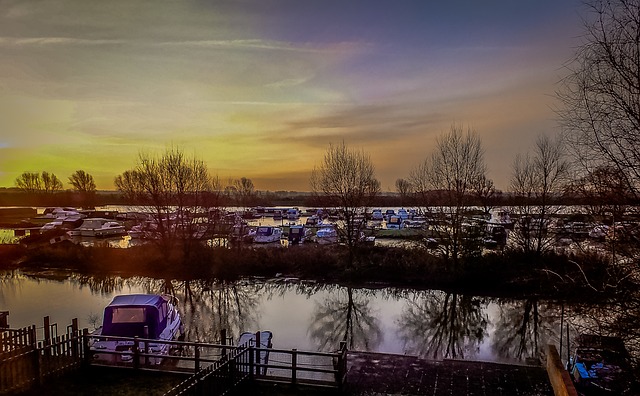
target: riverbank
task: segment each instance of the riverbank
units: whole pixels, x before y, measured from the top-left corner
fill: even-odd
[[[419,290],[433,289],[491,297],[540,297],[556,299],[583,299],[591,297],[595,300],[602,300],[624,290],[624,284],[618,284],[616,289],[607,289],[610,275],[605,261],[596,255],[568,256],[551,253],[538,257],[510,251],[488,253],[478,257],[462,259],[456,263],[443,259],[428,249],[416,248],[368,246],[357,249],[353,264],[349,265],[349,253],[345,246],[322,246],[308,244],[286,248],[266,248],[245,246],[233,249],[198,246],[190,248],[186,260],[182,249],[166,252],[151,244],[122,249],[99,246],[87,247],[70,243],[63,243],[29,248],[18,245],[0,245],[0,269],[24,269],[29,270],[62,269],[90,275],[139,276],[185,280],[204,279],[234,280],[249,277],[287,277],[365,287],[397,286]]]

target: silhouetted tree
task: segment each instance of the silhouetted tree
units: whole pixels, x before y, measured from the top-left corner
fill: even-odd
[[[42,193],[54,193],[62,190],[63,187],[61,182],[55,174],[44,171],[40,174],[36,172],[23,172],[15,181],[16,187],[25,192],[33,194]]]
[[[96,187],[93,176],[83,170],[77,170],[68,179],[74,191],[79,197],[81,206],[86,207],[93,207],[95,201]]]
[[[513,173],[511,181],[511,190],[518,198],[519,204],[515,207],[519,218],[514,231],[514,235],[517,247],[527,253],[533,252],[538,255],[551,248],[553,241],[547,233],[550,216],[557,211],[557,204],[561,195],[565,190],[569,168],[569,162],[565,159],[564,146],[560,139],[553,140],[542,134],[537,140],[533,151],[524,155],[517,154],[513,164]]]
[[[252,205],[253,201],[255,197],[255,188],[252,180],[245,177],[241,177],[243,178],[233,180],[231,187],[232,195],[233,193],[237,205],[241,207],[245,210]]]
[[[363,151],[350,150],[343,141],[341,145],[330,145],[321,164],[313,169],[310,182],[313,194],[323,195],[326,203],[330,206],[340,208],[344,217],[344,226],[339,227],[339,231],[349,250],[349,266],[353,265],[355,250],[359,245],[361,233],[366,224],[359,220],[359,216],[364,216],[367,210],[380,190],[380,183],[375,177],[374,166],[368,154]]]
[[[187,157],[181,149],[170,148],[163,155],[155,156],[140,153],[135,167],[116,177],[114,182],[117,189],[134,202],[149,208],[153,219],[147,231],[152,234],[168,256],[174,246],[178,243],[182,246],[182,259],[186,260],[198,238],[208,234],[216,224],[203,222],[201,218],[208,218],[213,204],[219,203],[218,195],[221,189],[215,185],[217,179],[211,177],[204,162],[193,157]]]
[[[44,171],[43,170],[42,175],[41,174],[43,187],[45,193],[54,193],[62,190],[63,186],[62,182],[58,178],[55,174]]]
[[[476,180],[476,185],[473,189],[474,191],[475,197],[478,201],[478,204],[482,207],[485,214],[489,214],[491,210],[495,204],[495,200],[496,190],[494,184],[492,180],[483,175]]]
[[[464,134],[462,126],[452,125],[449,133],[441,135],[437,142],[435,150],[417,167],[411,172],[410,179],[422,211],[435,217],[436,221],[432,223],[430,233],[435,234],[439,241],[440,250],[444,258],[452,261],[456,269],[460,257],[465,253],[474,254],[480,247],[477,242],[470,244],[465,241],[470,235],[465,226],[468,212],[473,203],[475,189],[482,185],[481,181],[486,180],[486,168],[483,151],[480,139],[476,132],[470,129]],[[440,205],[433,209],[433,203],[434,195]],[[468,251],[467,247],[475,247],[474,252]]]
[[[575,158],[582,166],[580,170],[587,174],[602,166],[614,169],[623,177],[629,190],[637,195],[640,181],[640,64],[640,3],[636,0],[587,0],[587,12],[584,18],[584,40],[577,48],[575,56],[567,66],[568,74],[562,81],[557,94],[564,106],[559,112],[562,123]]]
[[[404,206],[411,190],[411,183],[407,180],[402,178],[398,178],[395,183],[396,190],[398,193],[400,197],[400,206]]]
[[[589,214],[600,216],[613,216],[614,219],[620,220],[625,212],[627,207],[635,201],[633,192],[629,190],[627,181],[621,173],[615,168],[602,166],[595,169],[584,176],[572,181],[568,187],[568,191],[583,203]]]

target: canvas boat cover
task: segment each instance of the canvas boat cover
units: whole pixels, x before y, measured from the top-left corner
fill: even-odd
[[[161,295],[139,294],[116,296],[109,305],[105,308],[103,322],[102,335],[128,337],[157,338],[167,325],[168,302],[168,298]]]

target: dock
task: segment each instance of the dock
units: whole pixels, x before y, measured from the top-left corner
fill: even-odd
[[[534,366],[473,361],[451,360],[434,361],[413,356],[350,351],[347,358],[348,364],[346,383],[347,394],[356,395],[385,394],[420,395],[453,395],[457,396],[474,395],[492,396],[505,395],[526,395],[553,396],[554,392],[546,370],[541,366]]]
[[[249,344],[239,346],[173,341],[162,341],[191,352],[165,356],[163,364],[150,364],[156,356],[147,347],[147,340],[135,338],[132,350],[109,352],[116,357],[125,353],[131,356],[130,364],[101,364],[93,360],[89,345],[92,337],[86,329],[79,330],[75,319],[66,334],[59,336],[50,334],[51,325],[45,316],[45,340],[36,341],[36,325],[21,329],[8,329],[4,320],[0,335],[0,394],[12,394],[29,391],[64,389],[69,380],[74,383],[88,370],[94,372],[119,373],[120,382],[135,381],[142,374],[166,377],[164,389],[154,389],[155,394],[168,396],[192,394],[224,394],[252,389],[252,394],[373,395],[476,395],[491,396],[496,395],[545,396],[573,394],[560,389],[563,381],[571,387],[567,372],[553,359],[547,360],[547,366],[458,360],[430,360],[415,356],[357,351],[348,351],[343,341],[337,351],[332,353],[264,348]],[[75,394],[101,394],[106,390],[94,387],[99,383],[82,383],[82,389],[74,389]],[[555,348],[550,346],[548,355],[560,361]],[[261,357],[266,353],[271,356],[268,361]]]

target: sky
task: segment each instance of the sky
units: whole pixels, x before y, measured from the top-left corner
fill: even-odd
[[[248,176],[258,190],[309,190],[310,171],[320,163],[330,144],[345,144],[370,155],[383,191],[395,191],[395,179],[408,177],[410,171],[432,153],[438,137],[455,125],[475,130],[482,140],[489,175],[499,189],[507,191],[514,157],[531,149],[537,136],[557,134],[555,89],[581,37],[581,0],[388,1],[376,0],[51,0],[0,0],[0,187],[12,187],[22,172],[54,172],[69,189],[68,179],[79,168],[94,176],[98,189],[112,190],[114,177],[135,166],[140,153],[157,155],[174,146],[203,161],[223,181]]]

